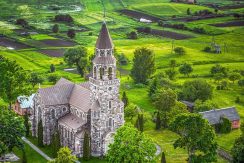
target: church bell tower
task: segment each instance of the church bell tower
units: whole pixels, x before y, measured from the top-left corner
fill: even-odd
[[[124,124],[124,104],[120,101],[119,96],[120,80],[116,76],[116,60],[113,54],[114,52],[114,46],[107,27],[106,23],[104,22],[101,29],[99,36],[96,43],[95,52],[95,57],[93,60],[93,70],[92,77],[89,78],[91,94],[90,96],[91,102],[91,150],[93,156],[101,156],[105,155],[108,149],[108,145],[113,141],[113,135],[118,127]]]

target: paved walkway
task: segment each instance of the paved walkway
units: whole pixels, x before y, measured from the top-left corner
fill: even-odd
[[[51,158],[43,152],[36,146],[27,139],[28,138],[22,137],[22,140],[26,143],[33,149],[47,160],[49,161],[53,159]]]
[[[22,137],[22,140],[26,143],[33,149],[47,160],[50,161],[54,159],[52,158],[51,158],[42,151],[36,146],[27,139],[28,138]],[[77,163],[81,163],[79,161],[75,161]]]

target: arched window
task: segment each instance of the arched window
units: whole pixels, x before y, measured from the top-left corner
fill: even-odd
[[[108,72],[108,76],[109,80],[112,80],[112,67],[109,67]]]
[[[55,112],[54,108],[51,112],[52,118],[53,119],[55,119]]]
[[[96,67],[94,67],[93,77],[96,79]]]
[[[102,79],[104,74],[104,68],[100,68],[100,79]]]
[[[112,118],[109,118],[109,127],[112,127]]]
[[[111,101],[109,101],[109,109],[111,109],[112,105]]]

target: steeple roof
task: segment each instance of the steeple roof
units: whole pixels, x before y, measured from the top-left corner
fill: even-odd
[[[108,30],[105,21],[102,25],[102,27],[98,38],[96,44],[96,48],[99,49],[112,49],[114,46]]]

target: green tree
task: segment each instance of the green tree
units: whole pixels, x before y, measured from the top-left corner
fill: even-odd
[[[44,146],[43,143],[43,130],[42,121],[41,119],[38,123],[38,145],[39,147],[43,147]]]
[[[188,162],[192,163],[197,162],[211,162],[216,161],[216,152],[217,148],[216,137],[215,133],[213,129],[207,121],[207,120],[203,119],[201,115],[193,113],[189,114],[184,113],[179,115],[175,118],[175,119],[170,125],[170,129],[175,132],[179,134],[180,138],[177,139],[174,143],[174,148],[183,148],[187,149],[188,157]]]
[[[184,63],[181,67],[180,65],[179,71],[180,73],[188,76],[189,78],[189,75],[193,70],[192,66],[190,64]]]
[[[221,64],[216,64],[216,65],[212,67],[210,72],[213,76],[214,75],[218,73],[220,73],[224,74],[225,77],[227,77],[228,73],[228,69],[227,68],[220,65]]]
[[[24,116],[24,123],[26,131],[25,130],[26,135],[25,133],[26,137],[29,137],[30,127],[28,116],[27,112]]]
[[[124,103],[124,107],[127,107],[129,103],[129,101],[125,91],[124,90],[122,97],[122,102]]]
[[[84,76],[86,69],[88,65],[88,53],[86,48],[82,46],[77,46],[73,48],[69,48],[69,49],[65,51],[64,56],[64,60],[68,65],[73,66],[71,65],[76,65],[77,69],[77,70],[82,77]]]
[[[153,97],[155,94],[157,90],[157,84],[158,86],[157,78],[154,78],[150,84],[149,86],[148,95],[152,100],[153,98]]]
[[[185,82],[182,87],[182,95],[184,100],[193,101],[197,100],[198,99],[204,101],[205,101],[212,98],[213,90],[212,86],[204,80],[199,79],[195,79],[197,80],[187,81]]]
[[[52,65],[51,63],[50,68],[50,72],[52,73],[56,71],[56,69],[53,63]]]
[[[114,137],[114,143],[113,143],[109,145],[109,149],[107,155],[108,162],[114,163],[115,162],[155,162],[155,155],[156,149],[155,145],[152,140],[148,137],[142,132],[139,131],[131,125],[129,124],[125,124],[125,125],[119,128],[116,133]]]
[[[54,85],[60,77],[56,74],[50,74],[48,77],[48,81],[53,83]]]
[[[221,117],[220,118],[220,123],[216,126],[217,132],[222,133],[230,133],[232,129],[232,123],[231,122],[227,117],[223,116]]]
[[[174,108],[173,106],[172,108],[168,115],[169,119],[169,123],[171,123],[175,118],[176,117],[180,114],[183,113],[189,113],[189,112],[186,105],[183,103],[179,101],[176,101]]]
[[[166,153],[162,152],[161,161],[161,163],[166,163],[166,159],[165,154]]]
[[[225,78],[225,77],[223,73],[218,73],[214,74],[214,80],[219,84],[220,81]]]
[[[39,74],[35,72],[33,72],[30,74],[30,78],[29,81],[31,84],[33,88],[38,84],[41,83],[39,84],[43,83],[44,80],[42,76]]]
[[[174,80],[176,78],[177,72],[173,69],[169,69],[165,71],[166,74],[170,80]]]
[[[186,53],[185,49],[182,47],[178,47],[174,48],[174,50],[175,54],[180,55],[185,55]]]
[[[28,81],[29,81],[28,77],[27,72],[23,71],[25,70],[17,64],[16,61],[12,61],[0,55],[0,96],[5,102],[9,103],[9,107],[11,107],[11,104],[16,100],[19,95],[27,95],[29,92],[29,86]]]
[[[85,132],[84,136],[83,151],[83,159],[86,161],[90,160],[91,153],[90,148],[91,150],[90,143],[90,138],[87,132]]]
[[[137,106],[133,104],[130,104],[125,108],[124,113],[125,119],[132,120],[132,118],[136,116],[138,114],[137,107]]]
[[[139,113],[137,118],[135,126],[139,131],[143,132],[144,130],[144,121],[143,114],[141,113]]]
[[[191,11],[189,7],[187,10],[187,15],[191,15]]]
[[[56,128],[55,131],[52,135],[51,143],[52,151],[52,155],[55,159],[57,156],[57,154],[59,150],[61,147],[60,138],[60,134],[58,130]]]
[[[233,82],[233,85],[235,81],[240,79],[241,77],[240,73],[236,72],[233,72],[229,74],[229,80]]]
[[[201,100],[196,100],[194,104],[195,104],[194,107],[194,112],[198,113],[196,112],[201,112],[211,110],[217,108],[216,104],[215,104],[210,100],[203,101]]]
[[[147,48],[143,47],[144,48],[140,48],[136,49],[134,53],[133,64],[131,71],[131,76],[135,83],[146,83],[147,81],[155,71],[155,58],[152,50],[151,50]]]
[[[77,160],[76,156],[72,155],[72,151],[67,147],[62,147],[64,148],[60,148],[57,154],[57,158],[53,159],[55,160],[48,161],[48,163],[73,163]]]
[[[55,24],[52,28],[53,33],[58,33],[59,31],[59,25],[57,24]]]
[[[168,114],[171,110],[173,106],[174,107],[176,103],[177,96],[173,90],[169,88],[170,89],[161,89],[157,90],[157,91],[155,95],[154,103],[156,108],[161,115],[162,115],[163,125],[166,128],[168,125]]]
[[[244,79],[242,79],[238,81],[238,85],[241,87],[244,87]]]
[[[241,133],[240,137],[236,139],[234,145],[231,150],[231,153],[233,157],[233,162],[236,163],[240,163],[244,162],[244,123],[242,123],[240,128],[241,132]]]
[[[159,130],[161,127],[161,119],[159,111],[157,111],[156,116],[156,130]]]
[[[75,38],[76,34],[74,29],[69,29],[67,32],[67,36],[72,39]]]
[[[27,159],[25,150],[23,148],[22,153],[22,163],[27,163]]]
[[[23,118],[22,118],[18,116],[11,110],[4,108],[0,108],[0,156],[4,155],[7,152],[11,152],[15,146],[16,147],[19,149],[23,149],[23,144],[21,138],[22,137],[25,135],[25,130]]]
[[[170,68],[174,69],[177,65],[177,64],[176,60],[172,59],[174,60],[170,60],[170,65],[169,63]]]

